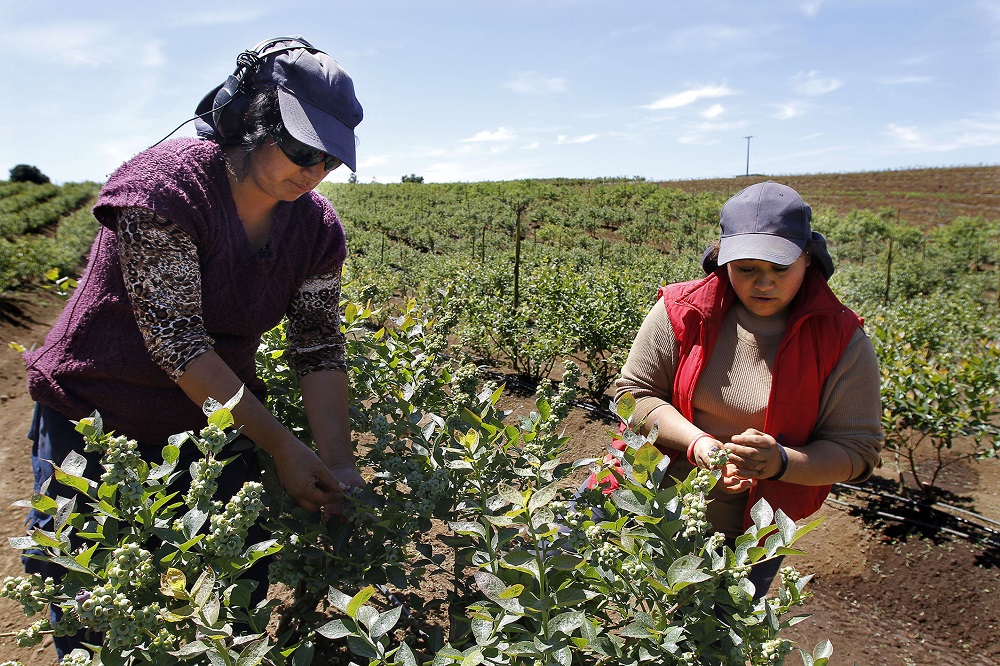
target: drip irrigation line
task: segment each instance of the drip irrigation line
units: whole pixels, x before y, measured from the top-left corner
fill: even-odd
[[[421,637],[430,643],[432,639],[428,633],[421,627],[418,619],[410,610],[405,603],[397,597],[384,585],[379,584],[375,587],[391,602],[401,609],[401,612],[406,619],[416,630]]]
[[[882,518],[928,530],[948,533],[970,541],[981,543],[988,546],[1000,547],[1000,533],[972,522],[963,520],[949,514],[950,517],[965,523],[975,529],[965,532],[934,523],[923,521],[910,517],[893,514],[866,506],[858,505],[828,497],[825,501],[834,504],[846,507],[868,515]]]
[[[991,519],[959,507],[940,502],[935,502],[932,504],[924,504],[917,500],[888,493],[884,493],[864,487],[841,483],[836,483],[834,486],[865,493],[904,502],[911,505],[915,505],[934,509],[945,512],[958,512],[980,521],[988,523],[1000,527],[1000,522]],[[936,507],[942,507],[942,509],[936,509]]]
[[[826,501],[835,504],[839,505],[863,512],[867,514],[894,521],[943,532],[951,534],[967,540],[977,541],[994,546],[1000,546],[1000,540],[996,540],[991,537],[980,538],[974,535],[938,525],[925,522],[902,516],[891,514],[883,511],[870,509],[865,507],[855,505],[835,499],[827,498]]]
[[[942,503],[926,504],[912,499],[847,484],[834,484],[835,487],[839,487],[862,493],[905,503],[905,504],[932,511],[945,516],[961,524],[967,525],[977,530],[985,533],[990,540],[996,540],[1000,543],[1000,531],[974,521],[955,515],[950,511],[936,507],[942,507],[963,513],[986,523],[997,525],[996,521],[963,509]]]

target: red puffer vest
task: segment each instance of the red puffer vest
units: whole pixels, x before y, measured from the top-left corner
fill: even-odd
[[[786,447],[805,447],[812,439],[824,385],[863,320],[839,301],[816,269],[810,268],[793,304],[784,335],[775,359],[764,430]],[[670,319],[678,345],[679,358],[673,385],[673,405],[689,420],[693,419],[692,399],[698,378],[717,340],[726,314],[736,298],[724,267],[700,280],[664,286],[659,291]],[[745,528],[752,524],[750,510],[760,497],[796,521],[811,515],[821,506],[832,486],[806,486],[778,481],[760,480],[750,492],[744,523]]]

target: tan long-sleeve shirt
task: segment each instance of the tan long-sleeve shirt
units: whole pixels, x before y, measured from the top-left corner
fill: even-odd
[[[698,380],[693,398],[694,425],[724,443],[750,427],[763,431],[772,378],[771,372],[787,321],[784,317],[759,318],[737,302],[728,312],[715,347]],[[851,481],[864,480],[879,465],[883,438],[881,425],[880,378],[876,355],[869,337],[859,328],[824,386],[813,441],[826,440],[842,446],[852,460]],[[646,317],[634,341],[621,376],[616,383],[616,398],[629,391],[637,400],[636,421],[646,419],[655,409],[670,402],[678,355],[674,332],[662,300],[658,300]],[[748,493],[733,495],[713,489],[707,515],[714,529],[732,537],[741,534]],[[682,479],[693,469],[683,454],[676,457],[668,470],[671,476]]]

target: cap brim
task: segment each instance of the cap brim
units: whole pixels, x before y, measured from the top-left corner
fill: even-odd
[[[282,120],[289,133],[296,139],[341,160],[352,172],[356,172],[356,160],[355,137],[353,129],[318,107],[287,92],[279,85],[277,89]]]
[[[791,265],[801,256],[807,240],[795,241],[770,234],[756,234],[750,233],[721,238],[719,254],[717,262],[720,266],[736,260],[749,259],[767,261],[771,263],[782,265]]]

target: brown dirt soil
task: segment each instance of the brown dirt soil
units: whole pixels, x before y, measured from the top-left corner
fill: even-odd
[[[814,576],[808,588],[813,595],[802,611],[811,616],[784,634],[809,651],[821,640],[830,639],[834,646],[832,666],[985,666],[1000,663],[1000,601],[1000,547],[987,548],[939,531],[905,528],[898,521],[865,514],[849,505],[893,515],[903,513],[906,507],[848,491],[832,495],[818,514],[825,521],[799,544],[809,554],[786,561],[803,573]],[[785,177],[771,176],[799,190],[817,208],[829,207],[839,212],[892,205],[905,221],[927,227],[962,214],[1000,219],[1000,166],[949,169]],[[63,304],[48,292],[28,291],[0,298],[0,490],[0,500],[7,504],[30,496],[32,485],[27,434],[33,405],[25,389],[25,371],[19,356],[6,343],[39,344]],[[948,502],[1000,522],[1000,464],[996,460],[951,468],[940,483]],[[28,625],[18,605],[0,598],[0,660],[20,659],[24,666],[48,666],[55,663],[55,651],[47,644],[33,649],[18,649],[9,633]],[[608,423],[584,409],[574,409],[564,425],[572,440],[566,460],[602,454],[607,441]],[[692,191],[707,189],[732,193],[762,177],[664,183]],[[24,510],[16,508],[0,510],[0,537],[22,534]],[[13,548],[0,548],[0,577],[21,574],[19,554]],[[885,466],[867,486],[890,490],[897,475],[890,455],[884,455]],[[531,410],[531,397],[510,395],[503,406],[524,414]],[[445,588],[435,580],[418,592],[424,600],[443,594]],[[787,663],[802,663],[794,654]]]
[[[795,188],[815,211],[830,210],[840,215],[861,209],[877,211],[885,207],[893,209],[901,221],[924,228],[932,227],[961,216],[983,217],[991,221],[1000,218],[1000,166],[971,166],[954,168],[914,169],[875,172],[796,175],[787,176],[754,174],[747,177],[671,181],[659,183],[663,187],[674,187],[689,192],[711,191],[730,195],[751,184],[769,178]]]

